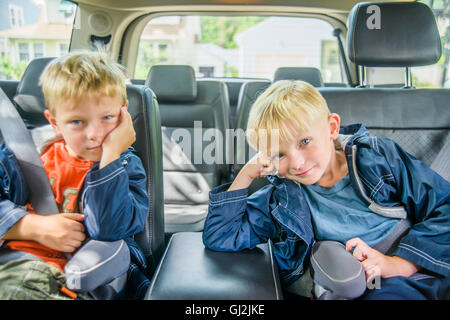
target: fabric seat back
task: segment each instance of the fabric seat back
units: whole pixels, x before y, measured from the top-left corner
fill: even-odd
[[[229,174],[229,167],[227,163],[226,131],[229,127],[229,106],[227,89],[224,83],[212,80],[196,81],[194,70],[188,65],[156,65],[151,68],[146,83],[155,93],[160,107],[162,129],[165,208],[165,229],[167,233],[186,231],[202,231],[207,212],[209,190],[226,180]]]
[[[417,89],[408,86],[411,67],[435,64],[441,56],[441,41],[433,13],[425,4],[416,2],[392,3],[366,2],[355,5],[349,14],[349,32],[347,38],[347,52],[349,59],[361,68],[368,67],[405,67],[405,88],[362,88],[334,89],[320,88],[331,110],[341,115],[344,124],[359,122],[365,123],[371,134],[381,137],[388,137],[395,141],[408,152],[430,166],[444,144],[449,133],[450,125],[450,116],[448,105],[450,89]],[[382,27],[378,29],[366,27],[368,6],[377,6],[382,16]]]
[[[430,166],[442,147],[450,129],[450,112],[448,112],[448,102],[450,98],[450,90],[444,89],[410,89],[354,88],[319,88],[320,92],[324,97],[331,112],[335,112],[341,116],[341,125],[343,126],[355,123],[364,123],[371,135],[390,138],[399,144],[403,149]]]

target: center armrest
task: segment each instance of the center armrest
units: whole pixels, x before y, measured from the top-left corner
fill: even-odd
[[[219,299],[228,300],[253,299],[262,300],[267,299],[275,300],[282,299],[282,293],[277,269],[273,255],[271,242],[258,245],[255,249],[236,252],[218,252],[207,249],[202,243],[202,232],[184,232],[174,234],[171,238],[158,268],[153,277],[151,286],[146,295],[147,300],[212,300]]]

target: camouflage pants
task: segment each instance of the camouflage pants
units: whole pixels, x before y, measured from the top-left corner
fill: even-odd
[[[73,300],[61,291],[61,287],[65,286],[65,274],[53,266],[41,260],[31,259],[16,259],[0,265],[0,300]],[[77,299],[85,299],[88,297],[84,294],[78,294]]]

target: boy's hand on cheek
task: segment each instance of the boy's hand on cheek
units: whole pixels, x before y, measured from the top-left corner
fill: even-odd
[[[274,161],[260,153],[258,153],[245,165],[244,170],[246,170],[248,177],[252,179],[261,178],[267,177],[269,175],[274,175],[277,171],[276,164],[275,166]]]
[[[270,175],[276,174],[277,170],[276,166],[272,160],[266,157],[260,153],[257,153],[253,158],[249,160],[239,173],[228,190],[231,191],[245,188],[249,187],[253,180],[257,178],[261,178],[266,177]]]
[[[136,134],[134,129],[132,120],[131,116],[128,112],[126,107],[121,107],[119,122],[118,126],[109,133],[104,140],[102,146],[103,151],[102,153],[102,157],[100,161],[100,169],[119,158],[121,153],[128,149],[136,140]]]

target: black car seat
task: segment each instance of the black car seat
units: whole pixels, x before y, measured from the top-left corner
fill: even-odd
[[[195,74],[192,67],[185,65],[156,65],[151,68],[146,83],[155,93],[159,104],[161,117],[163,146],[164,193],[165,229],[167,234],[184,231],[202,231],[207,213],[210,189],[227,180],[229,173],[229,167],[226,163],[227,151],[225,140],[226,131],[229,127],[229,105],[227,89],[224,83],[212,80],[196,81]]]
[[[441,55],[441,43],[434,15],[424,3],[405,3],[360,3],[353,8],[349,16],[349,31],[347,39],[347,53],[351,61],[360,67],[362,78],[359,88],[318,88],[326,100],[331,111],[340,114],[343,125],[354,123],[364,123],[371,134],[380,137],[387,137],[397,142],[403,149],[430,166],[442,148],[449,134],[450,124],[450,115],[449,111],[450,89],[417,89],[412,86],[410,68],[437,63]],[[364,81],[364,67],[405,67],[405,88],[369,88]],[[380,30],[367,28],[367,7],[376,4],[380,9],[382,20]]]

